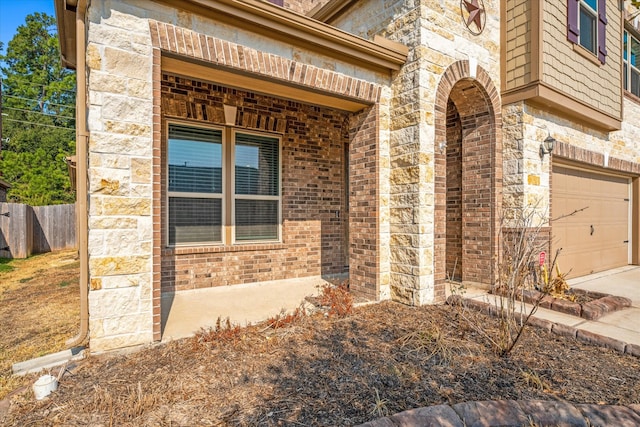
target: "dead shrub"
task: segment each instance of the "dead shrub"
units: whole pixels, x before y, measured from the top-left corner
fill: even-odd
[[[344,282],[338,286],[334,286],[327,284],[322,287],[321,294],[319,297],[319,301],[322,306],[329,308],[328,313],[329,317],[334,317],[343,318],[353,313],[353,297],[349,292],[347,283]]]
[[[287,314],[284,310],[278,314],[268,319],[266,323],[268,327],[274,329],[278,329],[300,323],[307,315],[306,311],[303,306],[300,306],[292,313]]]
[[[449,364],[453,357],[454,352],[441,330],[437,327],[426,329],[420,329],[410,332],[399,339],[399,343],[402,348],[409,348],[411,352],[428,353],[427,360],[435,358],[438,364]]]
[[[238,343],[241,339],[241,327],[238,325],[232,325],[228,316],[224,321],[218,316],[215,327],[202,328],[197,332],[193,338],[193,342],[195,346],[210,346],[225,343]]]
[[[521,370],[520,372],[523,383],[528,387],[535,390],[545,392],[550,390],[550,385],[542,376],[535,372],[527,370]]]

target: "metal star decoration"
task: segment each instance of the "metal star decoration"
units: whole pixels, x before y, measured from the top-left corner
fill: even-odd
[[[473,34],[478,35],[483,31],[484,27],[484,17],[485,12],[484,5],[481,0],[461,0],[461,12],[463,12],[463,20],[464,18],[464,11],[462,11],[463,5],[468,15],[465,20],[465,23],[467,27]],[[472,30],[471,25],[474,22],[477,31]]]

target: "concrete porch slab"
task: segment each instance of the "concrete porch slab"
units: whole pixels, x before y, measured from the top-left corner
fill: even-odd
[[[214,327],[218,316],[225,320],[228,316],[232,324],[247,325],[265,320],[279,313],[283,310],[291,311],[300,306],[307,296],[317,296],[322,286],[329,283],[328,279],[317,276],[229,286],[183,291],[163,295],[161,304],[163,332],[161,341],[167,341],[191,336],[201,328]]]

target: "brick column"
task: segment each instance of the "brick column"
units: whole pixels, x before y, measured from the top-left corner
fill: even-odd
[[[378,105],[368,108],[352,116],[350,120],[349,197],[349,223],[350,289],[354,294],[363,296],[369,299],[376,300],[380,299],[380,278],[379,263],[380,259],[379,212],[379,194],[380,190],[379,175],[378,118]]]

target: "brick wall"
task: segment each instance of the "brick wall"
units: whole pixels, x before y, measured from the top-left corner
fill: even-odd
[[[172,248],[166,246],[166,205],[162,202],[162,277],[161,284],[163,292],[289,278],[341,273],[346,265],[344,223],[347,217],[344,184],[344,147],[348,140],[348,114],[331,110],[215,85],[210,83],[164,74],[162,78],[162,102],[163,134],[168,120],[175,119],[222,124],[224,103],[238,106],[237,127],[282,134],[282,243],[186,247]],[[166,176],[162,176],[162,201],[166,199]],[[164,147],[162,165],[166,164]]]
[[[446,269],[447,279],[462,280],[462,226],[462,127],[459,114],[453,102],[449,101],[447,110],[446,186]]]
[[[444,299],[444,284],[457,258],[456,275],[460,274],[463,282],[491,284],[495,278],[495,263],[498,253],[499,214],[502,206],[502,135],[501,131],[502,121],[498,93],[489,76],[483,69],[479,68],[475,81],[467,78],[469,71],[467,61],[461,61],[448,68],[437,90],[435,147],[441,147],[446,142],[447,150],[437,149],[435,162],[436,168],[435,252],[434,262],[436,279],[435,286],[436,301]]]
[[[350,156],[349,160],[350,200],[349,232],[350,242],[350,289],[357,294],[373,300],[378,300],[380,296],[380,282],[379,199],[379,148],[377,135],[378,121],[378,112],[377,107],[371,107],[352,117],[350,125]]]

